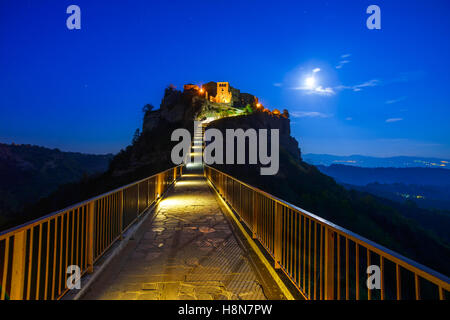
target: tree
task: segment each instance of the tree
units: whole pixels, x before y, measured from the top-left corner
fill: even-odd
[[[140,132],[139,128],[137,129],[136,129],[135,133],[134,133],[132,141],[132,145],[136,145],[137,141],[138,141],[140,136]]]
[[[250,104],[247,104],[245,108],[244,109],[244,113],[247,114],[252,114],[253,112],[253,110]]]
[[[143,108],[142,110],[144,114],[146,114],[150,112],[154,109],[154,106],[150,104],[146,104]]]

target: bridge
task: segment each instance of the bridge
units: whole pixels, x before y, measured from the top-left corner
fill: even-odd
[[[447,300],[450,287],[450,278],[382,246],[207,165],[178,166],[0,233],[0,300],[107,299],[316,299],[338,300],[433,299]],[[369,289],[367,267],[378,266],[380,288]],[[194,136],[193,152],[201,152],[203,131],[198,131]],[[74,270],[80,272],[82,288],[69,288]]]

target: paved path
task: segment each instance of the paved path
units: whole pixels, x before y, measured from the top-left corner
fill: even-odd
[[[279,299],[284,297],[274,282],[259,268],[256,272],[255,263],[244,244],[234,235],[230,223],[221,210],[215,195],[201,174],[186,174],[176,184],[165,199],[160,202],[153,220],[148,217],[136,234],[121,254],[117,256],[88,291],[83,299],[198,299],[202,300],[213,299]]]

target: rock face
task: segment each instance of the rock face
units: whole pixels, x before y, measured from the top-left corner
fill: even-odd
[[[301,152],[297,140],[290,135],[290,120],[287,118],[263,112],[256,111],[252,115],[233,117],[220,119],[215,121],[210,124],[210,127],[220,129],[223,133],[227,129],[236,129],[240,128],[244,130],[252,128],[256,130],[263,129],[278,129],[280,134],[280,147],[282,147],[294,157],[297,161],[301,161]]]
[[[150,132],[161,123],[167,122],[172,124],[181,122],[192,121],[194,116],[193,107],[199,103],[194,100],[198,100],[199,97],[195,96],[195,94],[191,92],[187,92],[183,93],[172,87],[168,87],[166,90],[159,109],[157,110],[146,112],[144,116],[143,127],[143,132]]]

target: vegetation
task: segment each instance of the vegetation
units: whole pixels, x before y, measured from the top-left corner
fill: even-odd
[[[254,110],[253,109],[250,104],[247,104],[245,108],[244,109],[244,114],[248,115],[252,114]]]

